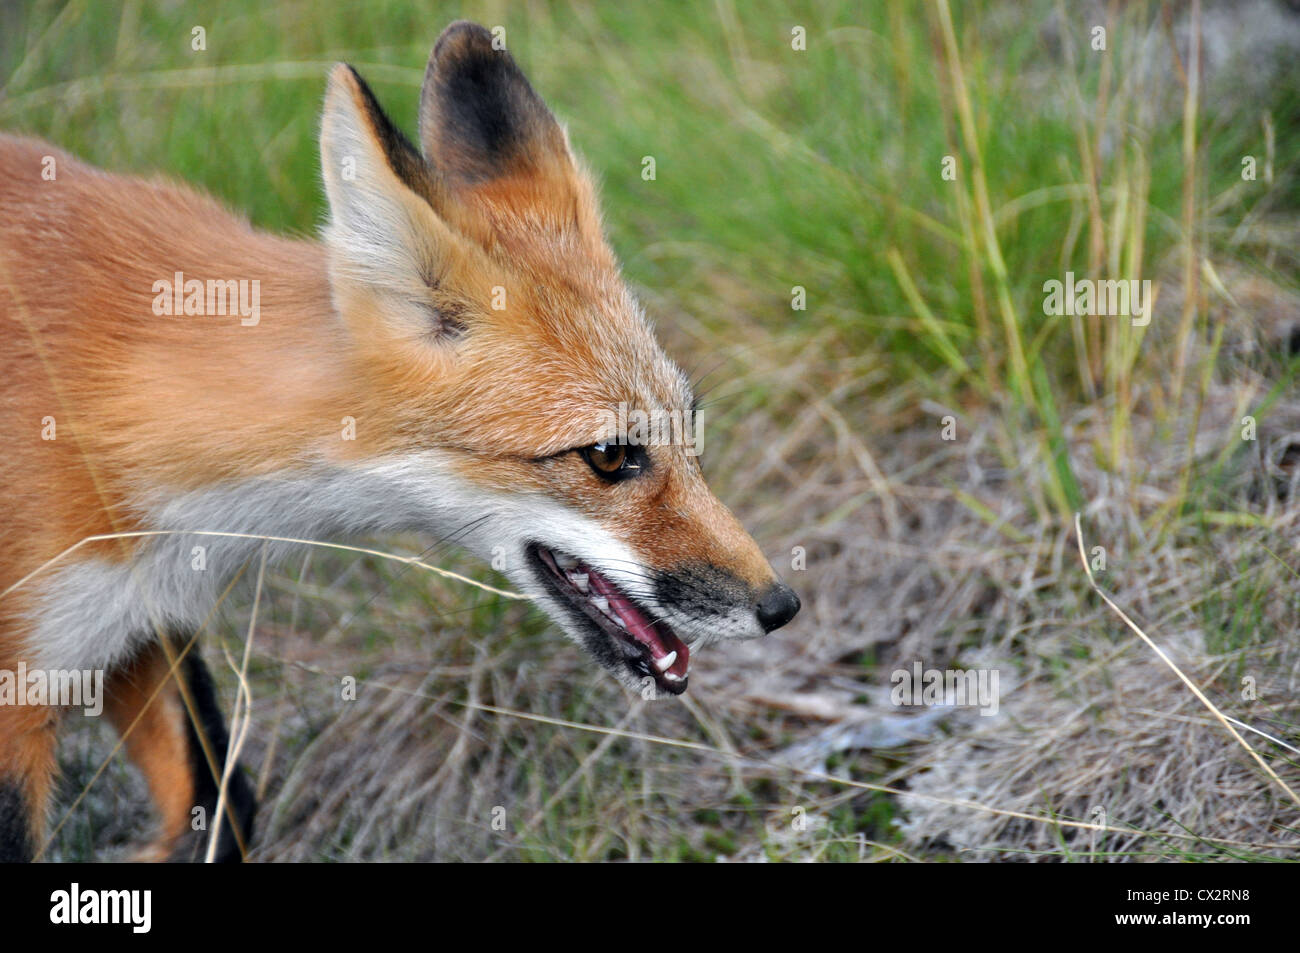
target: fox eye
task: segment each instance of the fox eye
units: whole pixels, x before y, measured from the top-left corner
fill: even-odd
[[[596,474],[606,481],[615,482],[639,475],[643,468],[642,454],[638,453],[637,448],[624,444],[599,443],[583,448],[579,451],[588,464]]]

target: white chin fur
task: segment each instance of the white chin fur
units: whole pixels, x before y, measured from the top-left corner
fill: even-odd
[[[336,542],[361,535],[414,530],[450,538],[490,563],[495,560],[516,587],[544,601],[551,616],[577,641],[525,562],[525,545],[533,539],[596,566],[618,587],[635,591],[643,568],[633,552],[598,523],[541,496],[492,492],[465,483],[437,452],[426,452],[351,468],[319,463],[291,474],[274,475],[178,495],[150,492],[133,501],[149,530],[192,530],[265,535]],[[175,535],[152,539],[131,566],[100,560],[82,560],[57,566],[38,580],[42,594],[31,616],[31,644],[38,647],[29,663],[50,669],[110,668],[160,631],[197,628],[210,613],[221,591],[246,560],[259,556],[261,540]],[[270,543],[267,558],[278,562],[300,548],[293,544]],[[195,547],[202,547],[205,569],[195,569]]]

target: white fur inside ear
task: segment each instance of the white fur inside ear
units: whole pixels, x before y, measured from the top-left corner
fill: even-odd
[[[331,214],[323,235],[330,248],[334,279],[360,283],[401,298],[416,300],[428,294],[429,280],[439,274],[440,234],[445,231],[427,203],[407,187],[389,165],[382,147],[356,101],[351,80],[342,69],[334,71],[325,100],[320,142],[322,172]]]

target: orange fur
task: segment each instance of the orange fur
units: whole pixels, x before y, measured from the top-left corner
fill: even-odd
[[[151,648],[113,674],[105,704],[105,712],[123,737],[126,751],[143,773],[160,816],[157,839],[140,853],[142,858],[164,860],[190,827],[191,809],[195,802],[195,785],[190,770],[185,724],[186,713],[176,679],[172,675],[166,651],[160,645]]]
[[[553,119],[507,60],[493,60],[482,30],[454,24],[433,51],[421,106],[422,158],[397,140],[355,72],[339,65],[331,77],[322,130],[322,161],[333,214],[326,244],[266,234],[187,186],[106,174],[38,140],[0,136],[0,311],[8,330],[0,353],[0,429],[11,438],[0,461],[0,494],[7,520],[0,534],[0,592],[89,535],[146,529],[141,498],[168,498],[299,472],[321,461],[340,468],[437,449],[462,484],[555,503],[601,527],[653,571],[707,563],[757,595],[776,578],[755,543],[706,487],[697,464],[680,445],[647,448],[652,465],[645,478],[609,487],[572,450],[599,441],[607,414],[619,404],[684,412],[690,396],[625,287],[602,231],[593,188]],[[195,785],[178,763],[183,745],[174,684],[151,706],[146,701],[166,671],[156,649],[112,672],[112,712],[119,725],[143,716],[128,745],[162,809],[162,842],[173,843],[186,820]],[[201,280],[260,282],[260,321],[246,326],[238,316],[161,316],[154,313],[154,283],[179,273]],[[54,716],[0,710],[0,773],[23,778],[38,812],[49,784]],[[467,56],[494,71],[515,124],[500,142],[466,139],[458,72]],[[0,668],[11,667],[40,648],[29,643],[44,576],[0,598]],[[80,549],[73,560],[126,565],[150,544],[124,539]],[[367,216],[373,206],[386,217],[378,239]],[[355,440],[339,439],[344,417],[356,420]],[[40,439],[45,418],[55,419],[57,440]],[[359,170],[356,184],[339,170],[349,162]],[[374,261],[364,257],[399,232]],[[52,158],[56,177],[41,176]]]

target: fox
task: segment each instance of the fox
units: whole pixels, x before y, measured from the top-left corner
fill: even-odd
[[[270,234],[185,184],[103,172],[39,139],[0,135],[0,425],[7,439],[0,466],[0,672],[103,672],[103,709],[145,781],[156,818],[140,860],[247,859],[257,804],[241,766],[226,761],[229,737],[213,681],[195,644],[224,591],[252,561],[283,559],[306,543],[411,531],[453,541],[491,564],[600,666],[630,689],[664,698],[687,691],[692,651],[715,641],[759,638],[791,622],[802,605],[743,527],[707,486],[698,452],[684,440],[636,440],[619,408],[662,410],[684,420],[697,406],[690,379],[659,345],[649,317],[629,289],[605,234],[592,175],[509,52],[483,26],[460,20],[443,30],[426,62],[415,143],[392,122],[359,72],[342,62],[330,70],[319,125],[319,159],[327,212],[318,238]],[[63,705],[0,704],[0,860],[44,860]],[[201,807],[216,829],[195,835],[190,821]],[[230,293],[214,308],[212,288]]]

